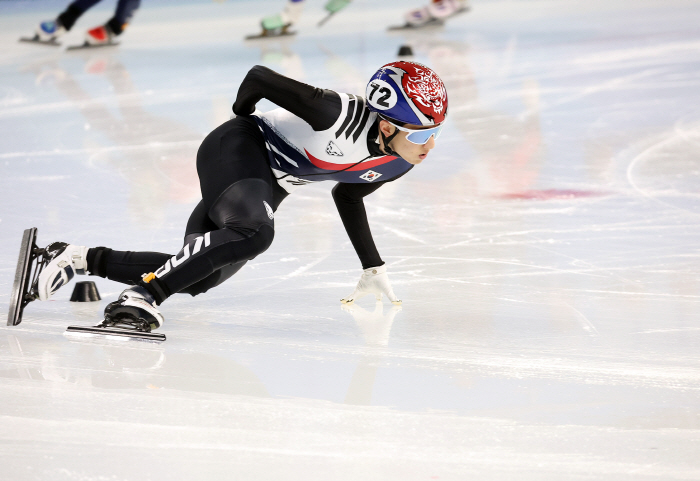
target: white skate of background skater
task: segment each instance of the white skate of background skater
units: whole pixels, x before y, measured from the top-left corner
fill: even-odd
[[[468,0],[433,0],[426,6],[411,10],[404,15],[405,23],[404,25],[389,27],[390,30],[411,29],[443,25],[448,19],[461,13],[466,13],[469,9]]]

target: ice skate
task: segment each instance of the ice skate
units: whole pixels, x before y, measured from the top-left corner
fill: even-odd
[[[249,35],[244,38],[247,40],[251,40],[265,38],[270,38],[294,35],[296,32],[291,30],[292,24],[291,22],[285,23],[281,15],[280,14],[264,18],[261,22],[262,32],[258,34]]]
[[[431,2],[428,6],[412,10],[405,14],[405,24],[403,25],[389,27],[389,30],[401,30],[440,26],[444,25],[446,20],[461,13],[467,12],[469,8],[467,0],[439,0]]]
[[[44,258],[49,261],[41,272],[36,283],[36,293],[40,301],[47,301],[58,289],[72,280],[75,274],[85,274],[87,266],[87,260],[86,260],[88,248],[83,246],[76,246],[61,242],[55,242],[48,245],[45,249]]]
[[[41,22],[37,28],[33,37],[21,37],[20,42],[36,43],[41,44],[55,46],[60,46],[61,44],[56,40],[66,32],[66,30],[57,19]]]
[[[115,39],[116,35],[108,25],[102,25],[89,30],[85,33],[85,39],[83,44],[68,47],[67,50],[71,50],[92,48],[110,46],[115,46],[119,44]]]
[[[265,38],[272,38],[293,35],[297,33],[291,30],[292,26],[300,19],[304,1],[294,0],[287,2],[283,11],[279,14],[272,15],[263,18],[261,22],[262,32],[258,34],[246,36],[245,39],[250,40]]]
[[[102,323],[94,327],[72,326],[68,327],[67,332],[71,333],[94,334],[126,337],[143,340],[165,341],[165,335],[150,332],[162,326],[165,320],[156,307],[156,302],[152,295],[142,286],[132,286],[121,293],[119,299],[107,305],[104,312],[104,319]]]
[[[88,249],[86,247],[70,245],[62,242],[55,242],[43,248],[36,247],[37,228],[31,228],[24,231],[12,292],[7,325],[18,325],[21,321],[21,317],[25,306],[36,299],[47,300],[61,287],[69,282],[77,274],[85,273],[87,265],[86,258]]]

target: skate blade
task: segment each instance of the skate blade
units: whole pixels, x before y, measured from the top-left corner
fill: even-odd
[[[162,334],[149,333],[127,329],[123,329],[112,327],[84,326],[69,326],[64,334],[73,336],[94,337],[105,337],[117,340],[132,340],[152,342],[162,342],[166,340],[166,336]]]
[[[48,40],[41,40],[36,36],[34,37],[21,37],[18,42],[25,43],[29,43],[46,45],[53,46],[61,46],[61,43],[60,43],[55,40],[56,39],[47,41]]]
[[[388,27],[387,31],[410,31],[426,29],[427,30],[442,27],[445,25],[445,21],[435,19],[421,25],[413,25],[409,24],[401,25],[397,25]]]
[[[245,40],[251,40],[272,39],[296,35],[297,31],[288,32],[276,34],[261,34],[249,35],[245,37]]]
[[[118,46],[121,42],[114,42],[102,44],[90,44],[86,42],[80,45],[75,45],[67,47],[66,50],[85,50],[106,47],[111,47]]]
[[[20,324],[24,308],[26,306],[25,299],[28,293],[30,287],[29,285],[32,273],[32,251],[35,245],[37,234],[37,228],[31,228],[24,231],[16,270],[12,290],[7,323],[8,326],[16,326]]]

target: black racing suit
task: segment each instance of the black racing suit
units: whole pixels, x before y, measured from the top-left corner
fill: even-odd
[[[387,182],[398,178],[412,167],[402,159],[387,156],[379,150],[376,114],[369,115],[363,98],[313,87],[283,76],[259,65],[250,71],[240,86],[233,110],[237,116],[218,127],[205,138],[197,152],[197,168],[203,197],[191,214],[186,228],[183,247],[177,255],[153,252],[116,251],[105,247],[91,248],[88,253],[88,272],[130,285],[139,283],[144,274],[154,272],[158,278],[145,285],[160,304],[173,293],[200,294],[228,279],[247,262],[266,250],[274,238],[274,212],[288,193],[286,181],[297,184],[343,176],[350,181],[337,183],[332,194],[344,226],[364,268],[383,265],[371,235],[363,199]],[[305,122],[316,132],[326,132],[335,125],[358,125],[353,131],[358,134],[360,121],[354,119],[373,120],[365,127],[366,135],[360,140],[368,156],[337,168],[306,153],[323,167],[309,164],[306,169],[301,163],[308,159],[297,152],[298,146],[288,146],[287,154],[296,154],[295,160],[286,155],[289,169],[281,170],[279,158],[281,145],[273,132],[265,132],[270,122],[254,115],[255,105],[264,97]],[[336,142],[343,147],[342,138],[353,140],[346,126],[335,134]],[[375,170],[363,169],[365,161]],[[387,180],[373,180],[384,173]],[[278,147],[271,145],[276,139]]]

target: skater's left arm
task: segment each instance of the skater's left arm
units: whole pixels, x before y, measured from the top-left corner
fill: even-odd
[[[339,95],[332,90],[320,89],[284,76],[266,67],[258,66],[252,68],[245,77],[239,88],[236,100],[233,106],[233,112],[237,115],[251,115],[255,110],[256,105],[263,97],[304,120],[316,131],[326,130],[334,125],[342,110],[342,103]]]
[[[400,305],[401,301],[395,296],[386,272],[386,267],[378,252],[371,233],[364,204],[363,198],[379,189],[385,182],[380,183],[362,184],[338,183],[332,190],[333,197],[347,233],[361,261],[364,271],[355,289],[351,295],[341,300],[344,304],[351,304],[357,299],[369,294],[374,294],[377,300],[381,299],[382,295],[386,295],[393,304]]]
[[[379,189],[386,182],[368,184],[338,183],[332,190],[332,195],[346,231],[361,262],[364,269],[380,266],[384,264],[379,254],[373,239],[366,214],[363,198]]]

